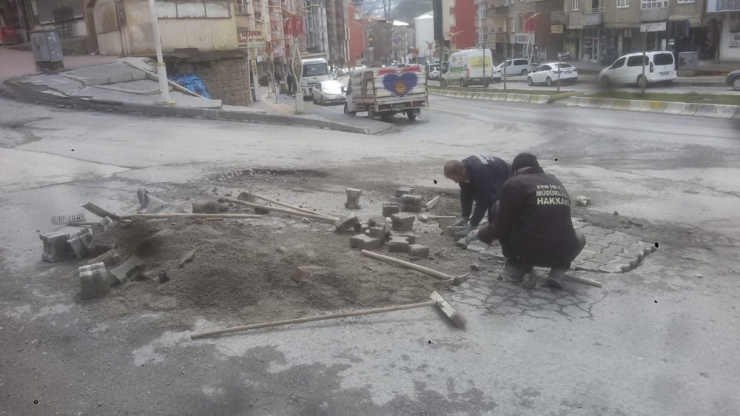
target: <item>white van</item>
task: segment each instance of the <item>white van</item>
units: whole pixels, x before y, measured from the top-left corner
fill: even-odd
[[[676,78],[675,63],[673,54],[668,51],[660,51],[658,52],[647,52],[644,59],[642,53],[634,53],[622,56],[618,59],[610,66],[602,70],[599,76],[599,82],[603,86],[636,84],[641,89],[644,82],[646,86],[652,83],[667,82],[673,82]],[[645,65],[645,77],[643,78],[642,74],[643,58]]]
[[[443,86],[454,84],[458,84],[464,87],[475,84],[487,86],[492,82],[497,82],[501,80],[501,73],[495,68],[490,50],[486,49],[471,49],[455,52],[450,55],[446,70],[442,73],[441,85]]]
[[[518,75],[525,76],[532,71],[533,68],[528,59],[519,58],[507,60],[498,66],[499,71],[503,71],[505,67],[507,77],[508,76],[516,76]]]

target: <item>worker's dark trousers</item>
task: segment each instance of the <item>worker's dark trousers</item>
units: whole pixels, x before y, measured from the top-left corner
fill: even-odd
[[[513,267],[513,268],[527,271],[531,270],[534,265],[526,264],[515,252],[508,242],[508,236],[502,236],[499,240],[502,249],[502,253],[506,260],[507,267]],[[548,265],[536,265],[540,267],[549,267],[553,269],[569,269],[572,261],[578,256],[585,246],[586,242],[585,236],[579,230],[575,230],[576,236],[578,240],[579,244],[576,250],[563,261]],[[494,216],[498,211],[499,207],[498,202],[493,206]]]

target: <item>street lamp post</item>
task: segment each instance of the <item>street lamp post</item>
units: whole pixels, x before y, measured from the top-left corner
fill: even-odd
[[[163,61],[163,57],[160,34],[156,9],[155,0],[149,0],[150,18],[152,22],[154,40],[157,59],[157,73],[160,92],[160,99],[163,104],[174,104],[174,101],[170,100],[168,79],[167,78],[166,67]]]

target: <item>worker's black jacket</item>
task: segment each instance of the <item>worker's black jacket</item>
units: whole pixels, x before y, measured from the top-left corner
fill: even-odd
[[[534,167],[512,178],[504,184],[499,202],[499,209],[493,224],[489,224],[480,230],[478,234],[479,239],[489,244],[496,239],[506,239],[515,254],[522,260],[528,264],[541,267],[551,267],[555,264],[569,263],[579,247],[576,235],[571,221],[570,198],[562,183],[554,176],[544,173],[541,167]]]
[[[467,158],[462,161],[468,176],[468,182],[459,182],[461,190],[460,197],[463,217],[471,217],[473,199],[476,203],[475,208],[469,223],[475,227],[480,223],[486,212],[499,198],[502,186],[512,175],[511,166],[499,158],[488,155],[475,155]]]

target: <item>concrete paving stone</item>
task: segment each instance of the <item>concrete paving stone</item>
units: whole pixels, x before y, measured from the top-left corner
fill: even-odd
[[[83,243],[79,235],[70,235],[68,241],[77,259],[80,260],[88,256],[89,252]]]
[[[335,223],[335,231],[338,233],[356,231],[354,232],[359,232],[361,228],[360,222],[358,218],[353,215],[351,216],[343,217]]]
[[[409,248],[409,253],[411,256],[424,258],[428,258],[429,256],[429,251],[430,251],[429,247],[424,245],[418,244],[410,244],[408,250]]]
[[[381,216],[375,216],[377,217],[372,217],[368,220],[368,224],[371,228],[372,227],[386,226],[387,222],[385,217]]]
[[[610,273],[622,273],[629,272],[630,268],[629,264],[626,264],[613,262],[608,264],[599,266],[598,269],[599,272]]]
[[[371,227],[368,229],[370,238],[371,237],[381,239],[379,240],[384,241],[386,240],[387,232],[387,227],[384,225],[377,227]]]
[[[457,248],[458,247],[464,249],[468,249],[468,245],[465,237],[458,239],[455,244]]]
[[[448,236],[453,237],[458,234],[462,232],[466,227],[462,226],[449,226],[445,229],[444,234]]]
[[[378,238],[374,238],[363,234],[359,234],[350,238],[350,247],[365,250],[375,250],[381,247],[381,240]]]
[[[400,206],[401,202],[401,198],[399,197],[389,197],[387,202],[396,203]]]
[[[360,197],[363,191],[359,189],[347,188],[345,191],[347,197],[347,201],[345,203],[345,209],[361,209],[360,201]]]
[[[612,261],[613,261],[616,256],[617,255],[606,255],[602,253],[600,253],[588,259],[588,261],[599,264],[606,264]]]
[[[75,255],[74,251],[69,243],[69,234],[59,232],[39,236],[43,243],[44,244],[42,256],[42,260],[52,263],[68,259]]]
[[[636,258],[620,256],[615,256],[614,262],[619,264],[628,265],[630,269],[633,269],[637,267],[639,262]]]
[[[610,256],[615,256],[623,252],[623,247],[610,245],[611,246],[604,248],[606,249],[601,250],[601,254],[603,255]]]
[[[413,231],[413,224],[416,218],[415,214],[407,213],[397,213],[391,215],[392,225],[394,231]]]
[[[598,272],[600,267],[604,266],[604,264],[601,264],[590,261],[583,261],[583,262],[575,267],[576,270],[581,270],[585,271]]]
[[[404,194],[401,198],[401,211],[404,212],[417,212],[415,213],[421,212],[422,204],[422,199],[421,195]]]
[[[382,215],[385,217],[390,217],[394,214],[400,213],[400,205],[396,203],[386,202],[384,202],[382,208]]]
[[[395,192],[395,197],[401,198],[403,195],[412,194],[413,194],[414,190],[414,188],[410,187],[400,187],[402,188],[398,188]]]
[[[111,270],[111,273],[115,278],[117,282],[122,284],[134,279],[146,269],[146,266],[142,259],[137,256],[132,256],[121,265]]]
[[[478,246],[470,245],[468,245],[466,250],[471,252],[480,253],[486,250],[486,248]]]
[[[410,244],[407,239],[399,237],[393,237],[393,235],[388,243],[388,248],[389,252],[404,252],[404,253],[409,251]]]
[[[416,235],[412,233],[406,232],[402,232],[392,231],[391,233],[391,237],[405,238],[410,244],[415,244],[416,242]]]

